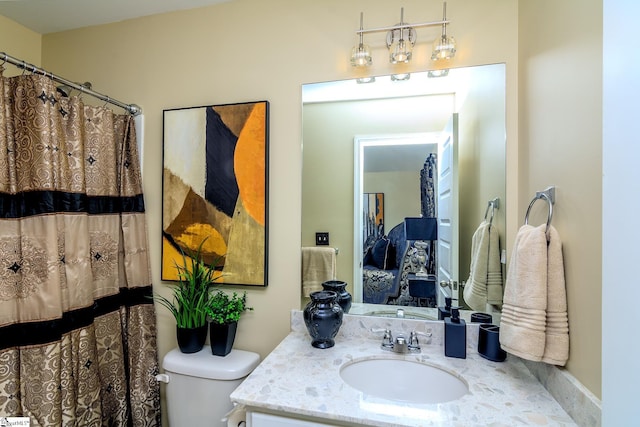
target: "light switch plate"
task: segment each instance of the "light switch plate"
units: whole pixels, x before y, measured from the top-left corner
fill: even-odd
[[[316,245],[318,246],[322,246],[329,245],[329,233],[327,232],[316,232]]]

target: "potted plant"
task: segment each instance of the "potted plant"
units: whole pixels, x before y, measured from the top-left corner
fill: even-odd
[[[208,265],[202,260],[202,247],[206,238],[200,244],[196,252],[186,255],[181,249],[182,259],[182,265],[175,264],[178,274],[178,281],[167,285],[173,287],[173,298],[169,299],[160,295],[156,295],[155,299],[172,313],[176,321],[178,347],[184,353],[194,353],[201,350],[206,340],[207,330],[207,314],[206,309],[210,299],[210,287],[223,275],[214,269],[214,264]]]
[[[235,338],[237,327],[237,323],[242,313],[253,308],[246,305],[247,296],[245,291],[241,297],[235,291],[231,297],[225,292],[219,290],[211,296],[205,309],[210,322],[210,343],[213,355],[226,356],[232,349]]]

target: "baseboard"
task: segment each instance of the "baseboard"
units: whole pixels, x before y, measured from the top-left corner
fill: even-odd
[[[565,369],[540,362],[523,361],[527,367],[540,382],[558,402],[562,407],[573,419],[580,427],[600,427],[602,409],[600,400]],[[509,357],[515,357],[510,354]]]

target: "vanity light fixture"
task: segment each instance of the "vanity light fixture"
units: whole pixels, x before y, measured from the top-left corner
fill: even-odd
[[[360,29],[355,32],[359,37],[359,43],[352,49],[351,58],[351,64],[357,67],[368,66],[372,64],[371,52],[368,45],[364,44],[363,37],[364,33],[369,33],[387,31],[386,44],[389,50],[389,60],[391,64],[406,63],[411,61],[413,48],[417,39],[415,28],[437,26],[442,26],[442,34],[434,42],[434,50],[431,56],[431,60],[450,59],[455,55],[456,47],[454,37],[448,37],[446,33],[446,26],[450,23],[446,18],[446,1],[443,7],[444,11],[442,20],[438,21],[410,24],[404,22],[404,8],[401,8],[401,18],[400,23],[392,26],[382,27],[367,29],[363,29],[363,15],[361,11],[360,20]]]
[[[456,52],[456,43],[454,38],[447,35],[446,29],[448,21],[446,19],[446,2],[444,2],[443,7],[443,17],[442,32],[440,37],[434,41],[433,49],[431,59],[435,61],[444,59],[448,60],[454,57]]]
[[[363,43],[363,12],[361,12],[360,17],[360,24],[359,41],[358,45],[354,46],[352,50],[351,57],[351,65],[357,67],[365,67],[371,65],[372,61],[371,52],[369,46]]]

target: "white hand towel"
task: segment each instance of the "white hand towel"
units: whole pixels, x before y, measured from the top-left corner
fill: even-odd
[[[325,246],[326,247],[302,247],[302,270],[301,274],[302,282],[302,293],[304,297],[308,297],[311,292],[322,290],[322,282],[336,279],[336,253],[334,248]]]
[[[565,366],[569,353],[569,331],[567,307],[566,293],[562,249],[562,244],[559,235],[552,225],[549,231],[548,259],[547,264],[547,298],[546,321],[546,332],[545,348],[542,361],[547,363],[561,366]]]
[[[496,227],[491,225],[489,229],[489,248],[487,274],[487,303],[492,305],[501,306],[503,299],[503,286],[502,269],[500,252],[499,233]]]
[[[488,262],[487,258],[489,250],[489,223],[483,221],[476,230],[472,237],[472,241],[470,271],[470,276],[465,286],[463,294],[466,304],[475,310],[484,310],[487,302],[487,272]]]
[[[538,227],[527,225],[522,226],[517,233],[506,279],[500,329],[500,340],[501,346],[505,351],[528,360],[541,361],[544,353],[546,337],[545,332],[547,301],[547,242],[545,233],[546,223]]]
[[[472,245],[470,271],[470,275],[463,292],[464,300],[472,309],[481,311],[486,309],[486,304],[501,305],[503,292],[502,273],[500,261],[499,238],[499,234],[496,228],[488,222],[483,221],[475,232],[472,238]]]

